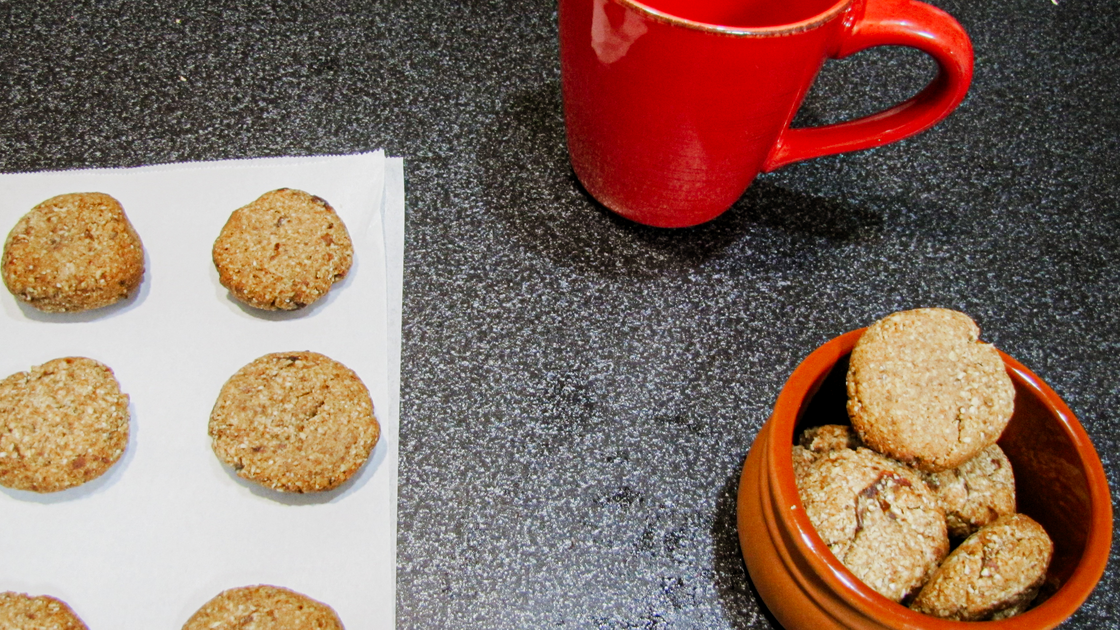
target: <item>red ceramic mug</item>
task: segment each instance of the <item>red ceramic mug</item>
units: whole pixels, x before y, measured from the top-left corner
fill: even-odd
[[[965,97],[972,75],[972,46],[964,30],[948,13],[914,0],[558,0],[562,83],[569,151],[574,171],[588,192],[611,210],[640,223],[661,227],[686,227],[710,220],[732,206],[759,172],[767,172],[797,161],[889,143],[923,131],[947,116]],[[825,60],[881,45],[909,46],[929,54],[938,64],[938,75],[915,97],[880,113],[844,123],[808,128],[790,128],[791,120]]]

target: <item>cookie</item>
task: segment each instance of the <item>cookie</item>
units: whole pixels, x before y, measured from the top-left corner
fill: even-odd
[[[860,447],[855,449],[841,448],[818,454],[815,460],[801,468],[797,478],[799,494],[806,513],[817,532],[832,552],[857,578],[882,595],[897,602],[918,591],[948,552],[949,545],[943,513],[932,491],[924,483],[917,472],[868,449]]]
[[[819,455],[833,450],[844,449],[854,449],[863,445],[850,426],[829,424],[816,426],[806,429],[801,433],[798,443],[793,450],[793,461],[795,469],[802,469],[816,460]],[[795,470],[795,475],[801,473]]]
[[[286,352],[266,355],[241,368],[223,386],[210,417],[209,432],[215,454],[242,477],[280,491],[303,493],[329,490],[343,483],[364,464],[379,439],[379,427],[368,390],[356,374],[340,363],[315,352]]]
[[[938,472],[958,467],[998,440],[1013,412],[1014,387],[998,352],[991,345],[978,342],[979,328],[965,315],[951,310],[931,308],[894,313],[870,326],[854,347],[847,376],[848,411],[853,427],[869,448],[926,472]]]
[[[54,492],[77,486],[100,476],[119,460],[127,445],[129,433],[129,397],[121,391],[113,372],[106,366],[92,359],[80,357],[56,359],[0,380],[0,484],[10,488],[40,492]]]
[[[221,284],[237,299],[248,305],[264,310],[295,310],[311,304],[327,294],[332,285],[346,276],[352,264],[353,248],[347,229],[332,207],[323,199],[299,190],[279,189],[265,194],[253,202],[233,212],[214,243],[212,253]]]
[[[7,237],[0,266],[5,285],[16,298],[44,312],[78,312],[107,306],[129,297],[140,286],[144,272],[144,253],[141,241],[117,200],[107,194],[92,192],[59,195],[40,203],[18,221]]]
[[[1053,544],[1043,527],[1026,515],[1014,514],[1001,517],[978,531],[953,551],[910,605],[913,610],[943,618],[964,621],[978,621],[1004,618],[1026,611],[1043,582],[1053,551]]]
[[[818,454],[841,449],[855,449],[863,445],[857,434],[848,425],[822,425],[809,428],[803,431],[799,439],[800,446],[814,453]]]
[[[946,520],[950,536],[956,539],[966,538],[982,527],[1002,516],[1016,513],[1015,479],[1010,462],[998,445],[992,445],[973,458],[956,468],[941,472],[923,474],[924,479],[937,495],[946,514]]]
[[[332,607],[286,588],[264,585],[228,589],[219,594],[196,611],[184,625],[182,630],[343,630],[343,625]]]
[[[0,629],[7,630],[88,630],[87,626],[66,603],[49,596],[33,596],[9,591],[0,593]]]

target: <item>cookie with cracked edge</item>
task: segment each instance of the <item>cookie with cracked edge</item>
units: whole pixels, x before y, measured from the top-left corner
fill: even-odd
[[[965,621],[978,621],[1008,618],[1027,610],[1043,582],[1053,551],[1053,543],[1042,526],[1026,515],[1014,514],[1001,517],[977,531],[952,552],[909,606],[914,610],[941,618]]]
[[[242,477],[279,491],[301,493],[330,490],[340,485],[362,467],[379,439],[380,429],[369,392],[356,373],[340,363],[321,354],[305,351],[273,353],[260,357],[237,371],[223,386],[210,416],[209,433],[215,454]]]
[[[120,459],[127,445],[129,434],[129,397],[122,392],[112,370],[100,362],[85,357],[68,357],[53,360],[0,380],[0,484],[10,488],[46,493],[75,487],[99,477]]]
[[[811,427],[802,432],[799,439],[799,445],[814,453],[818,454],[841,449],[855,449],[863,445],[858,436],[850,426],[844,425],[830,424]]]
[[[860,447],[855,449],[843,448],[825,451],[803,466],[794,466],[799,495],[807,516],[819,535],[839,561],[873,590],[898,603],[917,592],[936,569],[950,549],[943,513],[937,499],[914,470],[866,448]]]
[[[212,255],[221,283],[238,300],[253,307],[266,310],[295,310],[309,305],[326,295],[333,285],[348,275],[353,259],[353,245],[343,221],[326,201],[303,191],[285,188],[266,193],[253,202],[234,211],[222,229],[213,246]]]
[[[53,197],[37,205],[21,218],[8,234],[0,267],[5,285],[16,298],[44,312],[78,312],[104,307],[128,298],[141,284],[144,273],[144,253],[142,243],[119,202],[107,194],[91,192],[65,194]]]
[[[211,599],[192,615],[184,625],[182,630],[343,630],[344,626],[335,611],[328,605],[286,588],[266,585],[258,585],[228,589]]]
[[[979,329],[967,315],[946,309],[930,308],[894,313],[870,325],[853,349],[847,375],[848,411],[853,426],[867,447],[926,472],[937,472],[957,467],[997,441],[1013,412],[1014,388],[1003,362],[995,348],[979,341]]]
[[[816,460],[819,455],[835,450],[844,449],[854,449],[860,447],[862,443],[852,428],[846,425],[829,424],[811,427],[802,431],[793,450],[793,464],[795,468],[802,468]]]
[[[934,490],[945,511],[948,530],[951,537],[958,540],[966,538],[980,528],[1002,516],[1016,513],[1016,500],[1015,479],[1010,461],[998,445],[993,444],[973,458],[956,468],[936,473],[922,473],[926,483]]]
[[[9,591],[0,593],[0,628],[18,630],[88,630],[87,626],[65,602],[50,596],[33,596],[26,594]]]

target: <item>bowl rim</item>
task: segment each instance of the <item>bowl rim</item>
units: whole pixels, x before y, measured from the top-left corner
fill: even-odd
[[[1086,432],[1063,400],[1039,377],[1016,360],[999,351],[1011,378],[1031,390],[1054,413],[1078,454],[1088,484],[1091,520],[1084,550],[1074,570],[1064,584],[1042,604],[1020,615],[999,621],[966,622],[941,619],[916,612],[883,596],[864,584],[835,557],[811,524],[799,497],[793,475],[792,450],[794,431],[804,399],[813,394],[838,361],[848,355],[866,328],[860,328],[831,339],[814,351],[797,366],[781,390],[774,408],[767,457],[775,469],[775,478],[770,480],[780,518],[793,534],[791,538],[813,570],[839,597],[868,617],[893,627],[935,630],[964,630],[980,623],[992,628],[1052,628],[1073,614],[1088,597],[1103,574],[1110,554],[1112,531],[1111,495],[1102,463]]]

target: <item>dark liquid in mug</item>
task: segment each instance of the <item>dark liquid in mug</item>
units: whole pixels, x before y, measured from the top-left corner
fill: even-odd
[[[815,17],[835,5],[842,0],[636,0],[640,3],[665,14],[701,23],[737,27],[774,27],[798,22]]]

